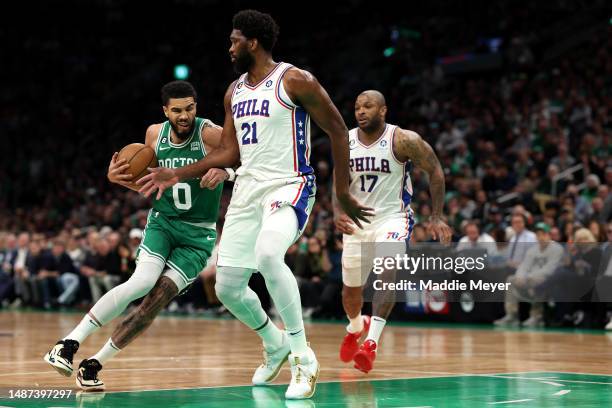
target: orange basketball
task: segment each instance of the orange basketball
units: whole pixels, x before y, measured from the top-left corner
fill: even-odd
[[[129,181],[134,182],[149,173],[148,172],[147,168],[152,167],[157,167],[157,161],[154,150],[150,147],[141,143],[131,143],[120,150],[117,160],[125,159],[130,166],[125,172],[127,174],[132,174],[134,177]]]

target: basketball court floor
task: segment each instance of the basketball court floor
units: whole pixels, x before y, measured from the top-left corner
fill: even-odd
[[[344,325],[336,323],[312,323],[307,325],[309,339],[321,363],[321,374],[315,398],[305,401],[285,401],[284,394],[290,375],[287,364],[273,387],[251,387],[249,383],[253,370],[262,360],[260,343],[256,336],[235,320],[161,316],[146,333],[109,362],[100,374],[108,387],[105,393],[78,393],[73,378],[62,377],[43,362],[42,355],[80,320],[82,314],[2,311],[0,315],[0,407],[303,407],[574,407],[612,407],[612,336],[597,331],[502,330],[481,326],[406,324],[388,326],[383,334],[380,351],[373,371],[367,375],[338,360],[338,347],[344,333]],[[112,331],[111,326],[101,329],[84,343],[75,358],[75,364],[94,353],[106,340]],[[18,390],[71,390],[69,398],[25,399],[11,398]]]

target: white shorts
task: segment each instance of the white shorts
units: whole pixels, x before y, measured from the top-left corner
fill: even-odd
[[[374,257],[393,257],[397,254],[404,254],[413,229],[414,221],[412,210],[410,212],[393,214],[393,215],[364,225],[364,230],[357,227],[352,235],[343,235],[342,274],[344,285],[351,287],[359,287],[365,284],[371,270]]]
[[[314,175],[309,175],[293,178],[258,181],[246,176],[241,176],[236,179],[230,204],[226,215],[219,247],[217,266],[224,266],[257,269],[255,254],[256,241],[262,227],[263,221],[277,210],[285,206],[291,206],[295,211],[298,222],[298,229],[295,236],[295,240],[302,234],[315,201],[316,188]]]

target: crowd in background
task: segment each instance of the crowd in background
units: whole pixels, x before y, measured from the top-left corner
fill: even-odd
[[[536,237],[526,233],[542,222],[550,227],[550,239],[564,243],[576,242],[576,234],[601,244],[597,270],[605,276],[612,236],[612,168],[610,139],[612,132],[612,30],[609,26],[587,32],[586,39],[551,57],[549,40],[562,21],[582,34],[605,2],[568,1],[557,4],[553,14],[546,5],[501,3],[472,10],[479,24],[471,24],[437,11],[455,7],[442,1],[420,6],[432,18],[400,17],[396,21],[376,10],[371,20],[351,7],[339,7],[325,20],[348,19],[364,29],[349,36],[339,25],[313,19],[292,24],[287,12],[270,10],[282,26],[277,56],[315,73],[341,111],[349,127],[353,127],[352,105],[357,94],[366,88],[377,88],[386,95],[390,122],[415,131],[434,147],[446,174],[445,216],[454,233],[453,240],[464,245],[483,242],[511,242],[519,237],[536,242]],[[171,79],[171,61],[190,63],[193,82],[200,93],[199,113],[222,123],[221,96],[234,75],[225,59],[231,12],[219,4],[211,9],[211,15],[224,15],[228,25],[213,25],[204,37],[198,12],[184,14],[194,41],[175,41],[177,34],[161,23],[145,42],[138,34],[104,29],[126,25],[139,11],[111,1],[97,1],[99,10],[82,36],[69,35],[81,22],[64,30],[32,30],[24,34],[25,50],[14,50],[20,58],[8,58],[7,72],[26,74],[40,81],[3,81],[3,98],[19,102],[0,105],[0,130],[9,156],[0,162],[0,299],[3,306],[33,305],[45,308],[90,305],[106,290],[130,277],[150,202],[135,193],[109,184],[104,176],[111,153],[129,142],[142,141],[147,124],[162,121],[157,92],[161,85]],[[289,249],[286,260],[298,278],[306,315],[318,317],[341,316],[341,238],[332,225],[330,148],[325,136],[314,129],[311,160],[317,176],[317,200],[303,237]],[[502,38],[501,64],[495,68],[455,74],[446,70],[439,57],[479,52],[479,39],[495,32]],[[411,204],[417,219],[412,240],[430,242],[426,227],[431,208],[426,174],[415,168],[411,175],[415,193]],[[209,284],[215,272],[213,264],[190,292],[172,305],[172,309],[192,310],[202,307],[220,309]],[[514,269],[519,268],[517,254],[508,246],[498,254]],[[226,187],[221,205],[223,215],[229,201],[231,189]],[[311,46],[317,39],[336,46],[323,49]],[[395,54],[388,56],[381,51],[392,41]],[[314,42],[299,31],[311,26]],[[563,314],[584,312],[577,304]],[[95,51],[88,46],[94,37],[100,45]],[[567,252],[571,263],[583,254]],[[253,286],[263,287],[256,277]],[[144,16],[155,12],[151,6]]]

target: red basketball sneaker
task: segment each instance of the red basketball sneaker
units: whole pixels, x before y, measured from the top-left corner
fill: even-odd
[[[358,343],[362,335],[363,334],[368,332],[370,324],[370,316],[363,315],[363,328],[361,332],[357,333],[347,333],[342,342],[340,350],[340,357],[341,361],[346,362],[352,361],[359,348],[359,344]]]
[[[363,372],[368,373],[373,367],[373,363],[376,357],[376,353],[377,345],[373,340],[366,340],[359,348],[357,352],[354,356],[354,360],[355,364],[354,367]]]

